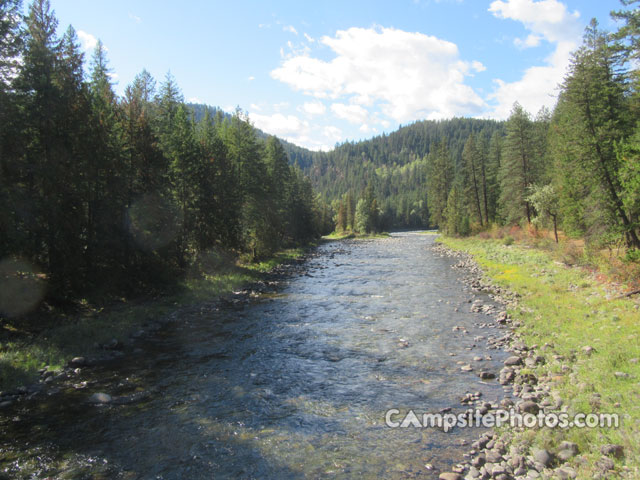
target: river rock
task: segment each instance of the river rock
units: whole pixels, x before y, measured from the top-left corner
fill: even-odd
[[[556,456],[560,461],[565,462],[569,460],[575,456],[577,454],[572,451],[573,450],[567,449],[563,449],[565,450],[561,450],[556,453]]]
[[[497,376],[494,373],[485,371],[481,371],[479,374],[479,377],[484,380],[493,379]]]
[[[615,465],[614,461],[607,457],[603,457],[596,462],[596,466],[598,467],[601,472],[606,472],[612,470],[614,470],[615,466]]]
[[[498,452],[493,450],[490,450],[486,452],[486,462],[493,463],[498,463],[502,461],[503,459],[502,455]]]
[[[552,459],[552,455],[545,449],[538,449],[533,452],[533,457],[534,461],[540,464],[545,467],[546,467],[551,463]]]
[[[540,409],[538,405],[534,402],[530,400],[526,400],[528,401],[523,401],[518,404],[518,408],[520,412],[524,413],[528,413],[536,415],[539,411]]]
[[[589,356],[596,350],[591,346],[585,346],[581,348],[583,349],[582,350],[585,355]]]
[[[87,362],[85,357],[81,356],[80,356],[72,358],[69,362],[69,366],[72,367],[80,367],[85,366]]]
[[[504,365],[507,366],[513,366],[522,365],[522,360],[520,357],[516,356],[511,356],[504,360]]]
[[[570,455],[573,456],[577,455],[579,450],[577,444],[572,442],[566,441],[562,441],[559,446],[558,449],[559,447],[560,452],[564,451],[568,451],[572,454]],[[558,456],[560,456],[559,453]]]
[[[606,444],[601,446],[600,451],[603,455],[611,457],[620,458],[624,457],[624,450],[623,446],[619,445],[611,444]]]
[[[103,393],[99,392],[101,393],[94,393],[89,399],[89,403],[98,404],[106,404],[111,402],[112,398],[109,394]]]
[[[463,477],[459,474],[451,472],[444,472],[439,475],[439,480],[463,480]]]
[[[515,373],[511,368],[507,367],[504,367],[500,372],[499,378],[499,382],[501,385],[505,385],[512,382],[513,381],[515,377]]]
[[[514,404],[512,400],[508,398],[505,398],[500,401],[500,406],[505,409],[513,406]]]
[[[563,466],[558,468],[554,470],[554,478],[561,480],[575,479],[577,476],[577,474],[573,468],[567,466]]]

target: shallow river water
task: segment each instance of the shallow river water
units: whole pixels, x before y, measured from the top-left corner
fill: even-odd
[[[322,245],[306,263],[304,272],[286,277],[276,292],[253,299],[247,305],[188,310],[149,338],[137,342],[135,351],[107,365],[84,369],[75,388],[71,380],[57,393],[20,403],[0,420],[0,467],[12,478],[128,478],[170,479],[249,478],[264,479],[331,478],[437,478],[437,473],[458,462],[482,429],[455,429],[447,433],[435,428],[389,428],[384,421],[387,409],[433,413],[450,406],[454,413],[464,411],[459,399],[467,392],[480,391],[489,402],[501,397],[502,389],[494,379],[482,383],[476,373],[481,369],[497,373],[505,353],[486,349],[486,342],[474,336],[501,335],[498,330],[477,328],[480,323],[493,321],[491,317],[469,311],[474,295],[459,281],[460,271],[450,268],[453,260],[435,255],[430,249],[435,236],[405,232],[385,239],[335,242]],[[86,402],[95,391],[138,401],[96,406]],[[471,363],[476,372],[462,372],[458,362]],[[474,363],[473,357],[488,355],[494,358]],[[484,294],[475,297],[490,302]]]

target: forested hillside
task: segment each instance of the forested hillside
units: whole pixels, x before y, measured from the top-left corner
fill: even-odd
[[[462,153],[466,139],[472,134],[487,143],[494,133],[503,131],[503,124],[497,121],[456,118],[450,120],[417,122],[387,135],[382,135],[366,141],[344,143],[328,153],[309,153],[289,150],[291,161],[302,166],[311,179],[314,186],[327,202],[332,203],[336,214],[342,207],[346,212],[347,228],[353,228],[358,198],[364,195],[367,186],[371,186],[379,212],[377,229],[426,228],[431,225],[427,203],[428,171],[438,145],[445,142],[454,164],[461,165]],[[346,227],[340,223],[339,228]]]
[[[87,73],[76,33],[70,26],[60,37],[57,22],[47,0],[35,0],[23,20],[20,0],[0,2],[0,203],[0,276],[29,276],[54,300],[77,299],[96,289],[132,294],[181,276],[206,262],[216,262],[221,256],[246,254],[252,258],[261,258],[284,246],[306,242],[332,226],[323,225],[322,213],[310,184],[299,169],[290,167],[283,147],[275,137],[262,139],[239,111],[233,116],[203,114],[196,122],[170,73],[160,85],[144,69],[119,98],[114,92],[105,48],[98,42]],[[14,302],[17,311],[1,313],[18,314],[24,305]]]
[[[337,230],[376,230],[396,228],[436,227],[453,235],[465,235],[496,225],[524,225],[545,227],[572,236],[585,237],[589,245],[602,247],[625,243],[632,258],[640,247],[640,78],[637,62],[640,56],[640,11],[636,8],[611,13],[621,27],[613,33],[602,30],[594,19],[585,32],[582,46],[574,53],[554,111],[528,112],[516,103],[507,122],[466,119],[418,122],[390,134],[355,143],[346,143],[327,153],[306,151],[297,147],[288,149],[291,162],[302,167],[325,200],[333,205]],[[627,1],[625,5],[636,5],[638,1]]]

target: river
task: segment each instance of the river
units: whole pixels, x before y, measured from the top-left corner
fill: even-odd
[[[470,311],[471,301],[477,298],[489,303],[487,295],[470,292],[460,280],[461,271],[450,268],[453,260],[435,255],[430,249],[436,236],[417,233],[400,233],[384,239],[333,242],[321,245],[305,264],[304,272],[285,277],[275,292],[259,296],[247,304],[189,309],[151,336],[137,342],[136,349],[114,363],[85,369],[80,380],[71,380],[46,397],[20,403],[0,421],[0,467],[13,478],[125,478],[129,479],[236,478],[276,479],[321,478],[433,478],[460,460],[481,429],[391,428],[385,425],[385,412],[393,408],[420,413],[452,408],[455,414],[463,410],[460,400],[466,392],[479,392],[490,402],[502,397],[503,390],[496,380],[481,381],[477,374],[480,368],[497,373],[506,354],[488,348],[478,336],[499,335],[500,331],[480,327],[492,317]],[[135,401],[104,405],[89,405],[86,400],[96,391]],[[472,365],[475,371],[463,372],[459,362]]]

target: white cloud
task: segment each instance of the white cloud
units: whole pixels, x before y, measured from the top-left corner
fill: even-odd
[[[250,81],[254,81],[255,79],[255,77],[253,76],[249,76],[247,80]]]
[[[509,19],[522,22],[534,35],[553,43],[566,41],[574,42],[576,34],[581,35],[581,28],[578,21],[580,16],[578,12],[569,12],[565,4],[557,0],[495,0],[490,4],[489,11],[498,18]]]
[[[420,33],[407,32],[391,28],[376,27],[367,29],[354,27],[347,30],[338,31],[335,37],[323,36],[319,42],[332,50],[336,56],[330,62],[315,58],[306,53],[295,54],[285,58],[280,66],[271,72],[272,77],[289,85],[294,89],[320,99],[346,99],[352,104],[368,107],[378,102],[384,114],[400,122],[409,121],[418,118],[444,118],[459,115],[479,113],[485,106],[484,101],[463,80],[474,71],[482,71],[480,62],[469,63],[460,59],[457,46],[453,43]],[[346,115],[348,110],[343,107],[337,107],[341,114]],[[354,109],[350,118],[356,118]]]
[[[189,103],[200,104],[204,103],[197,97],[189,97],[187,101]]]
[[[81,44],[81,48],[86,52],[92,52],[97,45],[98,41],[96,37],[88,33],[78,29],[77,34]]]
[[[538,35],[530,34],[523,40],[519,38],[514,39],[514,43],[517,47],[522,48],[531,48],[539,46],[544,37]]]
[[[369,112],[360,105],[346,105],[342,103],[335,103],[331,105],[331,111],[339,118],[344,119],[351,123],[356,124],[363,124],[367,122],[369,116]]]
[[[303,34],[305,38],[308,42],[312,43],[316,40],[315,39],[306,33]]]
[[[305,125],[299,118],[293,115],[284,115],[280,113],[276,113],[271,115],[264,115],[256,113],[251,113],[250,118],[255,124],[259,128],[268,133],[280,136],[285,136],[290,134],[299,132]]]
[[[274,104],[273,105],[273,109],[277,112],[279,112],[283,110],[288,109],[290,105],[289,102],[285,101]]]
[[[542,40],[555,44],[555,50],[545,61],[545,65],[533,66],[525,70],[520,80],[508,83],[500,79],[494,79],[496,88],[489,98],[495,102],[491,116],[495,118],[507,118],[514,102],[517,101],[527,110],[535,114],[543,105],[551,109],[555,103],[554,95],[566,72],[572,52],[578,47],[581,36],[581,29],[578,12],[569,12],[565,4],[556,0],[496,0],[491,3],[489,11],[498,18],[520,21],[531,32],[525,39],[516,41],[516,45],[522,48],[538,46]]]
[[[293,34],[298,35],[298,33],[296,29],[293,26],[289,25],[288,25],[283,27],[283,31],[288,32]]]
[[[285,115],[280,113],[276,113],[269,115],[265,115],[252,112],[250,116],[251,121],[259,128],[267,133],[275,135],[286,140],[313,150],[322,150],[327,151],[333,148],[336,142],[342,139],[342,131],[336,127],[332,126],[327,126],[320,128],[311,126],[308,121],[302,120],[294,115]]]
[[[482,72],[486,70],[486,68],[481,62],[477,61],[474,60],[471,65],[472,65],[473,70],[474,70],[477,72]]]
[[[309,115],[321,115],[326,112],[326,108],[323,103],[318,101],[312,102],[305,102],[300,108],[300,110]]]
[[[138,16],[130,12],[129,13],[129,18],[133,20],[135,23],[140,24],[142,21],[142,19]]]

